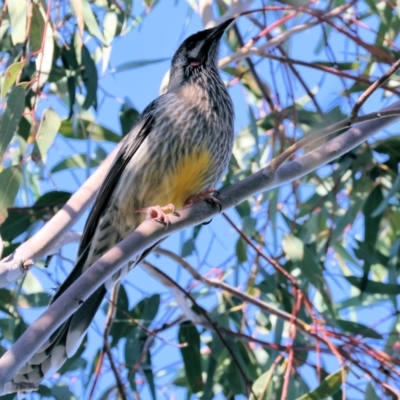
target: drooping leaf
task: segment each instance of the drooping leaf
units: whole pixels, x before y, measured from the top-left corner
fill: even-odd
[[[109,47],[116,34],[118,26],[118,18],[116,13],[110,11],[105,14],[103,21],[103,31],[104,43]]]
[[[374,211],[371,215],[372,218],[379,216],[386,208],[388,205],[391,198],[398,192],[400,185],[400,175],[397,175],[388,194]]]
[[[49,148],[53,142],[56,135],[61,125],[60,119],[57,113],[51,109],[47,109],[43,112],[38,131],[35,138],[34,147],[32,153],[32,158],[36,163],[45,159]]]
[[[373,329],[363,324],[352,321],[348,321],[341,319],[336,319],[336,321],[343,330],[348,333],[356,335],[360,335],[364,337],[367,337],[375,339],[381,339],[382,335],[377,332]]]
[[[33,52],[38,52],[41,50],[44,31],[45,26],[45,22],[39,7],[37,4],[33,3],[32,6],[32,18],[29,35],[29,39],[31,48]]]
[[[26,35],[27,16],[28,6],[28,2],[24,1],[16,0],[8,0],[7,4],[11,27],[11,37],[14,46],[25,41]]]
[[[236,244],[236,254],[238,263],[241,264],[246,261],[247,261],[247,244],[242,237],[239,237]]]
[[[182,257],[186,257],[191,255],[195,250],[196,249],[195,244],[195,240],[194,242],[193,238],[190,238],[183,243],[181,253]]]
[[[19,86],[15,86],[12,90],[8,98],[6,109],[4,113],[1,121],[0,132],[0,159],[1,159],[9,144],[17,128],[23,112],[25,105],[25,90]]]
[[[137,119],[139,115],[139,112],[130,105],[128,101],[126,101],[122,106],[120,110],[120,123],[122,131],[122,135],[124,136],[128,134],[132,128],[132,127],[134,123]]]
[[[82,46],[82,77],[86,90],[86,95],[85,100],[82,106],[84,109],[88,109],[92,105],[96,110],[97,106],[97,95],[98,75],[96,66],[91,56],[89,51],[86,46]]]
[[[3,82],[2,80],[1,95],[1,102],[3,102],[4,101],[8,91],[14,84],[15,83],[18,76],[23,68],[25,64],[25,61],[21,61],[12,64],[8,67],[4,75]]]
[[[4,241],[11,241],[20,235],[26,233],[30,226],[35,222],[41,219],[45,220],[48,216],[53,216],[69,199],[72,193],[63,191],[51,191],[53,192],[48,192],[43,195],[30,207],[22,207],[10,210],[6,219],[0,226],[0,235]]]
[[[141,67],[162,62],[169,61],[169,58],[160,58],[156,59],[144,60],[128,62],[120,65],[114,68],[112,72],[116,73],[125,71],[138,68]]]
[[[78,72],[79,66],[76,51],[80,53],[82,52],[82,48],[77,49],[74,45],[73,37],[71,38],[71,42],[67,48],[67,46],[63,46],[60,53],[61,59],[66,73],[67,79],[67,87],[69,98],[69,102],[70,110],[69,114],[68,119],[71,118],[76,98],[76,75]]]
[[[150,351],[148,351],[146,357],[146,359],[144,363],[142,363],[142,369],[145,376],[150,389],[150,391],[153,400],[156,400],[156,390],[154,381],[153,368],[151,360],[151,355]]]
[[[7,217],[8,213],[7,208],[13,205],[16,196],[18,192],[20,186],[22,182],[22,176],[21,172],[18,167],[11,166],[7,168],[0,172],[0,224],[2,224]]]
[[[83,19],[86,27],[90,34],[96,37],[103,43],[104,39],[99,27],[99,25],[94,13],[89,4],[88,0],[81,0],[82,6]]]
[[[359,61],[351,62],[335,62],[317,61],[313,61],[312,65],[313,64],[317,64],[318,65],[325,66],[333,68],[344,71],[347,70],[356,70],[360,67],[360,63]]]
[[[392,283],[388,283],[378,282],[367,279],[365,284],[363,278],[352,276],[347,276],[345,277],[349,282],[350,284],[356,287],[366,293],[378,294],[395,296],[400,294],[400,285]]]
[[[180,324],[178,336],[180,345],[185,344],[187,345],[184,347],[180,347],[180,349],[184,363],[186,376],[190,388],[193,393],[196,393],[202,390],[204,386],[202,376],[201,358],[200,349],[200,336],[196,328],[192,323],[187,321]]]
[[[89,136],[92,140],[103,141],[108,141],[112,142],[117,143],[121,140],[121,136],[110,130],[104,127],[93,121],[83,118],[76,118],[76,124],[69,120],[63,120],[60,127],[59,132],[65,137],[73,139],[80,139],[85,140],[89,138]]]
[[[89,161],[89,165],[87,165],[87,154],[76,154],[62,160],[51,169],[51,172],[54,173],[65,170],[70,170],[76,168],[88,168],[86,167],[92,168],[96,167],[101,164],[101,160],[97,160],[90,158]]]
[[[364,239],[363,246],[369,249],[371,253],[374,251],[375,245],[379,232],[379,228],[382,218],[382,214],[373,215],[375,211],[383,201],[382,191],[380,186],[376,186],[372,191],[368,197],[365,203],[363,208],[364,220]],[[371,265],[369,262],[364,262],[364,272],[360,288],[363,293],[367,283],[368,277],[370,271]]]
[[[269,387],[276,365],[272,364],[269,370],[263,373],[254,383],[252,387],[253,392],[250,396],[250,400],[268,400],[270,397],[270,392]],[[256,397],[255,399],[253,393],[257,396]]]
[[[53,395],[56,400],[76,400],[76,398],[71,391],[68,385],[64,384],[66,383],[59,382],[54,385],[51,389],[51,391]]]
[[[292,235],[285,235],[283,241],[282,245],[285,252],[290,258],[290,260],[298,266],[303,274],[306,276],[307,280],[318,288],[322,288],[323,284],[322,269],[318,262],[315,259],[312,253],[304,244],[300,239]]]
[[[84,22],[83,11],[83,2],[79,0],[71,0],[71,3],[75,14],[77,19],[77,23],[79,31],[79,37],[83,37]],[[80,43],[80,47],[81,45],[83,43]]]
[[[324,399],[335,394],[339,389],[343,382],[343,378],[345,378],[346,374],[346,370],[344,371],[341,369],[336,372],[327,376],[321,383],[317,388],[302,396],[296,399],[299,400],[315,400]]]
[[[32,89],[34,92],[48,81],[53,64],[54,42],[52,26],[50,21],[45,22],[47,17],[42,7],[40,7],[34,3],[32,3],[32,17],[30,33],[29,37],[32,50],[39,53],[36,58],[35,62],[36,68],[36,80],[32,85]]]

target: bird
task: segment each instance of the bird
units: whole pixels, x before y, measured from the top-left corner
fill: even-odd
[[[145,218],[151,218],[163,224],[168,224],[168,214],[200,201],[208,201],[218,205],[215,188],[221,180],[227,168],[232,152],[234,137],[234,111],[231,98],[219,74],[218,63],[218,52],[221,38],[234,19],[230,18],[215,27],[200,31],[186,38],[173,55],[170,68],[170,77],[167,91],[149,104],[138,118],[127,136],[123,139],[121,147],[100,188],[86,222],[79,246],[76,264],[49,303],[54,302],[88,268],[99,258],[129,234],[134,231]],[[20,370],[13,380],[16,385],[38,385],[42,380],[58,371],[66,360],[74,355],[78,349],[106,293],[152,250],[153,246],[123,268],[91,295],[69,319],[60,326]]]

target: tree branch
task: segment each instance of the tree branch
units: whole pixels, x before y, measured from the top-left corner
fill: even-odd
[[[50,252],[54,253],[54,249],[63,244],[63,237],[82,215],[92,202],[119,148],[119,145],[107,158],[99,167],[71,197],[58,213],[48,222],[41,229],[6,258],[0,261],[0,287],[3,287],[21,278],[29,269],[32,265]]]
[[[207,221],[218,213],[217,208],[206,202],[200,202],[191,207],[185,208],[170,216],[170,224],[165,227],[150,219],[146,219],[137,229],[104,255],[82,274],[80,278],[72,285],[53,303],[42,314],[0,359],[0,395],[8,392],[13,384],[11,380],[19,370],[58,327],[77,310],[82,303],[102,284],[113,275],[129,261],[162,239],[174,232]],[[262,191],[266,191],[298,179],[331,161],[354,148],[366,140],[375,133],[398,120],[400,114],[397,110],[397,115],[356,124],[353,128],[336,137],[318,148],[304,155],[293,161],[288,162],[275,169],[268,166],[243,180],[221,191],[219,198],[222,210],[233,207],[250,197]],[[400,107],[400,100],[381,111],[392,110]]]

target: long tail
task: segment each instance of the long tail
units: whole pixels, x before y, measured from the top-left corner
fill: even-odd
[[[93,293],[70,318],[59,327],[41,347],[12,380],[16,383],[27,382],[37,384],[45,377],[50,376],[56,372],[68,358],[73,356],[79,347],[98,309],[102,302],[107,291],[104,285],[103,285]],[[50,304],[56,300],[82,273],[83,268],[87,258],[87,252],[83,252],[77,261],[76,265],[50,302]]]
[[[78,349],[107,292],[107,288],[113,286],[108,282],[94,292],[67,321],[62,324],[41,347],[37,352],[25,365],[13,379],[14,383],[28,383],[37,385],[43,378],[48,377],[57,372],[67,359],[73,356]],[[79,278],[88,263],[89,247],[80,256],[75,266],[52,299],[50,304],[54,302],[61,294]],[[148,255],[160,242],[148,249],[136,259],[123,267],[119,272],[112,277],[112,283],[116,283],[119,279],[123,279],[130,269],[136,265]]]

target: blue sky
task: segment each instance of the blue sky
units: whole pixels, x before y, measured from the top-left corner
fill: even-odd
[[[170,58],[181,41],[190,34],[203,28],[198,15],[192,14],[187,3],[183,1],[176,2],[173,7],[170,2],[162,1],[151,13],[139,27],[128,34],[117,39],[112,43],[111,68],[127,62],[163,58]],[[140,111],[159,94],[160,83],[169,66],[169,60],[129,71],[112,74],[108,72],[100,80],[98,120],[101,124],[120,133],[118,114],[120,103],[104,95],[102,90],[122,100],[127,99]],[[206,273],[210,268],[224,264],[233,251],[237,236],[221,215],[213,219],[212,224],[202,228],[198,244],[198,253],[187,258],[195,266],[202,264],[201,273]],[[141,268],[135,268],[128,277],[126,287],[131,305],[136,304],[144,295],[148,296],[159,292],[164,293],[162,310],[156,319],[162,316],[173,300],[164,286],[148,276]],[[331,109],[339,87],[337,79],[300,66],[299,71],[307,81],[311,88],[320,88],[318,96],[324,109]],[[308,61],[326,59],[323,52],[315,56],[314,51],[321,35],[320,27],[304,32],[291,42],[290,51],[292,57]],[[67,147],[64,139],[58,138],[49,154],[48,163],[50,167],[66,156],[78,152],[83,152],[90,146],[91,151],[95,151],[97,143],[83,144],[79,141],[70,141],[72,147]],[[162,374],[163,369],[171,363],[177,365],[181,362],[179,350],[157,341],[152,351],[155,370]],[[229,90],[234,101],[236,114],[235,133],[248,123],[248,106],[249,102],[240,86],[236,85]],[[184,285],[190,280],[188,274],[165,258],[158,258],[152,255],[148,260],[160,267],[172,277]],[[94,352],[101,346],[104,317],[100,312],[94,327],[89,331],[89,345],[86,354],[89,360],[93,359]],[[260,74],[269,81],[270,73],[274,74],[279,88],[285,93],[285,76],[274,62],[272,72],[268,61],[262,61],[257,68]],[[57,189],[75,191],[79,185],[68,171],[54,174],[53,179]],[[191,236],[191,229],[177,234],[167,240],[163,247],[179,252],[184,241]],[[380,94],[375,94],[363,108],[366,112],[382,108],[384,102]],[[353,51],[346,41],[337,35],[332,42],[334,49],[343,49],[343,61],[346,61],[346,51]],[[372,313],[380,317],[385,309],[381,307],[360,312],[360,322],[370,322]],[[332,284],[333,294],[338,302],[347,296],[349,287],[339,288]],[[63,248],[62,255],[74,261],[77,245],[71,245]],[[112,381],[112,375],[106,374],[99,384],[97,393],[101,393]],[[239,22],[242,33],[248,38],[252,37],[251,33],[247,34],[251,27],[245,19]],[[51,179],[41,183],[43,192],[56,189]],[[175,369],[171,368],[157,383],[166,383],[170,381]],[[75,177],[82,183],[89,171],[81,170],[74,170]],[[176,343],[176,329],[171,329],[162,337]],[[210,296],[202,300],[201,304],[209,307],[215,304],[216,296]],[[315,386],[316,380],[312,373],[308,370],[305,374],[308,383]],[[296,81],[295,91],[299,98],[305,94],[303,90]],[[247,274],[247,270],[241,269],[238,280],[242,283]],[[81,232],[84,222],[83,218],[73,229]],[[141,3],[135,2],[134,12],[139,13],[142,9]],[[52,282],[45,280],[44,287],[46,291],[53,287]],[[233,271],[234,262],[227,261],[227,269]],[[228,213],[239,224],[235,210]],[[110,150],[113,145],[101,143],[105,149]],[[76,380],[74,387],[78,392],[82,389]],[[282,199],[287,193],[287,188],[282,188],[281,193]],[[326,367],[331,371],[337,369],[337,364],[333,365]],[[283,93],[281,100],[284,105],[288,100]],[[142,398],[146,400],[149,396],[146,388]],[[221,56],[228,54],[225,46],[221,51]],[[304,198],[311,194],[306,188],[303,193]],[[235,274],[231,273],[228,279],[232,282]],[[388,329],[389,322],[379,329]],[[178,391],[178,398],[183,395],[183,391]],[[366,33],[364,38],[368,40],[370,34]],[[50,267],[55,268],[56,259]],[[65,268],[70,267],[69,263],[64,263]],[[37,273],[42,280],[43,273]],[[282,235],[278,233],[278,242]],[[123,354],[121,345],[119,351]]]

